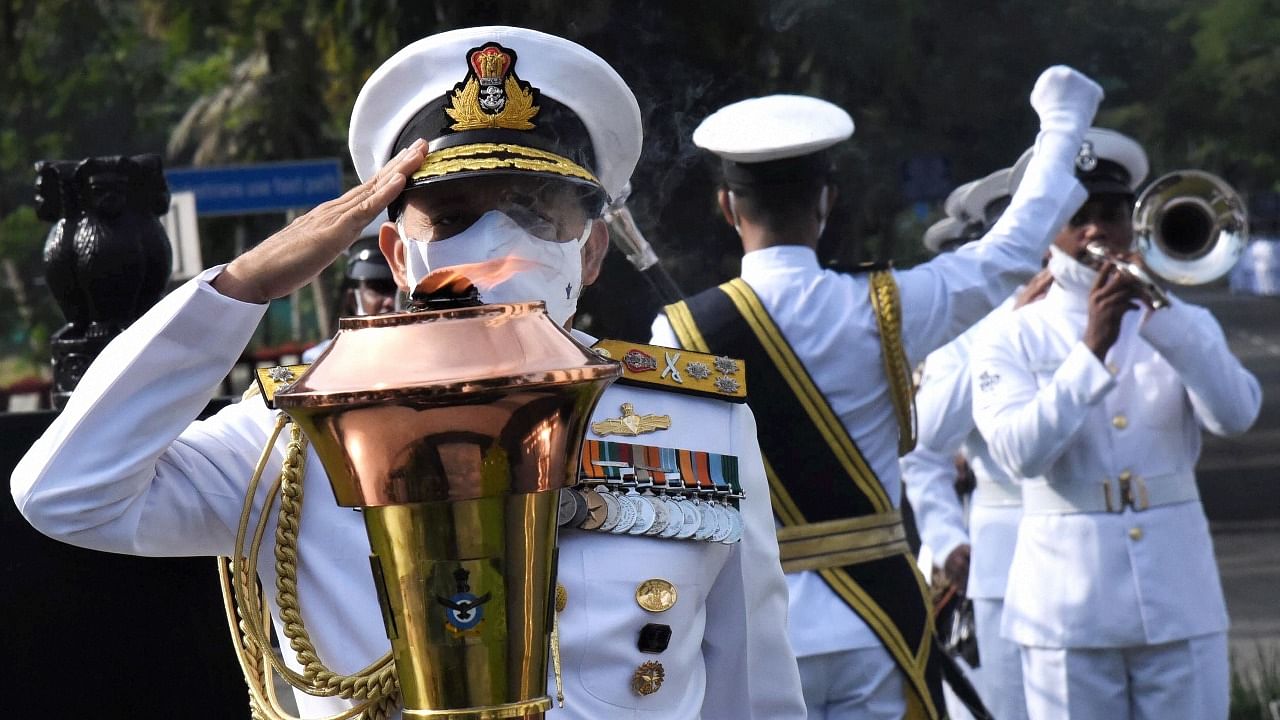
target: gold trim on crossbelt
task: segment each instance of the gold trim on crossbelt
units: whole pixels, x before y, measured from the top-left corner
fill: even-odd
[[[778,529],[777,534],[780,543],[858,531],[902,524],[901,512],[896,509],[888,512],[851,518],[845,518],[790,526]]]
[[[844,551],[821,554],[808,557],[789,558],[782,561],[783,573],[791,573],[832,568],[884,559],[909,551],[909,547],[904,538],[889,543],[872,547],[857,548]]]
[[[795,572],[839,567],[889,557],[909,550],[906,541],[906,533],[898,512],[838,520],[779,529],[778,534],[780,556],[784,572]]]
[[[749,285],[739,278],[728,282],[720,286],[739,310],[813,422],[855,483],[878,512],[885,512],[893,507],[882,485],[841,422],[811,379],[803,365],[783,336]]]

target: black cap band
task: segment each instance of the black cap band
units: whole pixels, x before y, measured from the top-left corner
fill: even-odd
[[[833,170],[831,158],[826,150],[797,157],[764,162],[744,163],[728,160],[722,160],[722,167],[725,183],[731,188],[748,188],[807,183],[820,184],[829,178]]]
[[[1129,171],[1119,163],[1102,158],[1097,158],[1095,166],[1087,171],[1081,170],[1077,165],[1076,174],[1079,181],[1090,194],[1116,194],[1133,195],[1133,190],[1130,184],[1131,178]]]
[[[420,138],[427,140],[431,151],[473,143],[511,144],[534,148],[562,156],[596,175],[596,161],[589,133],[579,117],[566,106],[542,94],[537,101],[539,109],[534,130],[493,129],[454,131],[449,127],[453,122],[445,111],[450,99],[447,95],[436,99],[421,109],[405,126],[397,138],[391,154],[398,153]]]

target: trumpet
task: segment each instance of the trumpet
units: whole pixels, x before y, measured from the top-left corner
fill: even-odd
[[[1153,309],[1159,309],[1169,305],[1169,299],[1167,294],[1164,290],[1141,265],[1111,251],[1101,244],[1093,241],[1085,247],[1088,254],[1086,263],[1099,270],[1108,263],[1115,266],[1117,270],[1133,279],[1138,285],[1141,293],[1147,300]]]
[[[1086,248],[1095,268],[1109,262],[1136,281],[1152,306],[1157,309],[1169,305],[1168,295],[1154,277],[1173,284],[1186,286],[1206,284],[1225,276],[1241,257],[1248,238],[1248,221],[1244,203],[1238,193],[1220,177],[1199,170],[1179,170],[1164,175],[1152,182],[1136,201],[1132,217],[1135,243],[1141,263],[1114,254],[1093,242]]]

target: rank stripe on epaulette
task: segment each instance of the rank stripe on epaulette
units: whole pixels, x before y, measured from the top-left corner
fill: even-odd
[[[672,348],[606,339],[598,341],[592,348],[601,356],[620,362],[624,374],[617,382],[655,387],[736,402],[745,402],[747,398],[745,363],[741,360],[680,348]]]
[[[588,439],[584,441],[581,457],[580,478],[596,480],[621,480],[633,473],[638,464],[647,470],[656,486],[737,492],[741,491],[738,469],[738,457],[731,455]],[[626,463],[621,466],[612,463]]]

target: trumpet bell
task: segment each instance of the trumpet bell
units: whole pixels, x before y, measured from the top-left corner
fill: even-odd
[[[1148,268],[1166,281],[1180,285],[1205,284],[1226,275],[1241,257],[1248,235],[1247,213],[1239,194],[1219,177],[1202,171],[1180,170],[1159,177],[1142,193],[1135,205],[1133,222],[1137,248]]]

